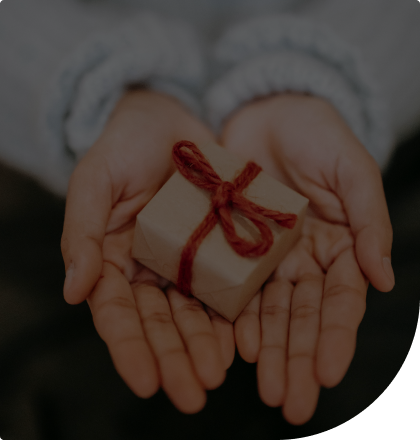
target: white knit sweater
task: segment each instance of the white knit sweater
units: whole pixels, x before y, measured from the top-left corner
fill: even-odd
[[[243,103],[255,97],[286,90],[306,91],[331,101],[381,166],[385,166],[396,139],[407,134],[420,122],[420,4],[415,0],[97,0],[3,0],[0,6],[0,160],[30,174],[58,194],[65,195],[69,177],[76,164],[100,134],[114,105],[130,83],[141,83],[174,95],[218,130],[231,112]]]

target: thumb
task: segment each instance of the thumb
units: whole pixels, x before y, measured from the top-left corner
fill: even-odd
[[[351,229],[355,238],[355,246],[358,262],[365,275],[376,289],[385,292],[392,290],[395,280],[391,262],[391,253],[393,234],[383,187],[381,174],[378,166],[372,157],[363,149],[354,149],[355,155],[340,158],[339,165],[337,172],[338,194],[343,202],[348,216]]]
[[[96,284],[101,274],[103,261],[102,256],[102,247],[106,226],[112,205],[112,191],[109,175],[104,164],[99,163],[91,157],[86,157],[80,163],[73,174],[70,181],[67,199],[65,216],[61,247],[66,270],[66,279],[64,285],[64,298],[70,304],[78,304],[87,298]]]

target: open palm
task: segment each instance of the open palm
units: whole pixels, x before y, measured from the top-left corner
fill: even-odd
[[[235,335],[238,349],[244,359],[250,362],[258,361],[257,371],[260,396],[269,406],[283,406],[283,414],[290,423],[301,424],[309,420],[316,408],[320,386],[334,387],[342,380],[354,355],[357,330],[364,314],[368,279],[378,290],[389,291],[394,283],[390,260],[392,233],[379,170],[375,163],[331,105],[319,99],[301,95],[286,94],[265,99],[250,104],[232,116],[223,133],[223,141],[226,147],[237,154],[257,162],[270,174],[310,199],[309,210],[300,240],[279,266],[260,294],[248,306],[235,322]]]
[[[80,163],[71,179],[67,201],[62,247],[66,268],[65,298],[70,303],[75,304],[87,299],[97,331],[107,345],[117,370],[130,388],[141,397],[149,397],[162,387],[177,408],[186,413],[199,411],[204,405],[206,398],[205,390],[219,386],[225,378],[225,371],[234,358],[233,326],[209,309],[204,309],[198,300],[183,297],[174,288],[168,288],[165,295],[162,289],[164,281],[132,259],[131,250],[136,216],[173,172],[171,149],[176,141],[186,138],[199,143],[213,138],[202,124],[194,118],[174,100],[156,93],[141,90],[128,93],[119,103],[100,138]]]

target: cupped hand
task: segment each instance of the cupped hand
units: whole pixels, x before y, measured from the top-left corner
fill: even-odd
[[[357,330],[365,311],[368,282],[382,292],[393,289],[394,279],[391,263],[392,230],[378,166],[333,107],[320,98],[296,94],[282,94],[252,102],[235,113],[227,122],[222,137],[223,145],[237,155],[260,164],[266,172],[311,200],[301,239],[283,261],[259,295],[255,297],[235,322],[235,338],[240,355],[248,362],[258,362],[257,369],[259,392],[263,401],[269,406],[282,406],[284,416],[292,424],[302,424],[309,420],[315,411],[321,386],[333,387],[342,380],[354,355]]]
[[[81,161],[74,172],[69,185],[62,242],[62,251],[66,268],[64,295],[67,303],[76,304],[87,299],[97,331],[107,345],[117,371],[135,394],[145,398],[154,394],[161,386],[176,407],[186,413],[198,412],[204,405],[206,398],[205,390],[219,386],[225,378],[225,371],[233,360],[234,350],[233,330],[231,324],[193,298],[186,298],[170,287],[164,294],[161,279],[131,258],[131,249],[136,215],[142,209],[174,171],[171,156],[172,146],[181,139],[188,139],[198,143],[214,139],[212,134],[174,99],[151,91],[135,90],[127,93],[116,107],[100,138]]]

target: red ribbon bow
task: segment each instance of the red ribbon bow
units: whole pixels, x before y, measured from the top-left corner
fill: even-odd
[[[198,249],[204,239],[220,220],[226,239],[233,249],[240,255],[244,257],[257,257],[266,254],[273,244],[273,235],[271,230],[265,222],[264,217],[273,220],[280,225],[289,229],[293,229],[298,217],[294,214],[284,214],[280,212],[264,208],[252,202],[241,193],[257,176],[261,172],[262,168],[253,162],[248,162],[246,166],[233,182],[223,181],[215,171],[196,145],[188,141],[181,141],[173,146],[173,159],[180,173],[188,180],[200,188],[210,191],[213,195],[211,200],[212,208],[202,222],[193,233],[183,249],[178,273],[177,288],[180,292],[187,296],[191,294],[192,264]],[[238,236],[230,214],[233,208],[240,210],[260,231],[260,239],[255,242],[248,241]]]

